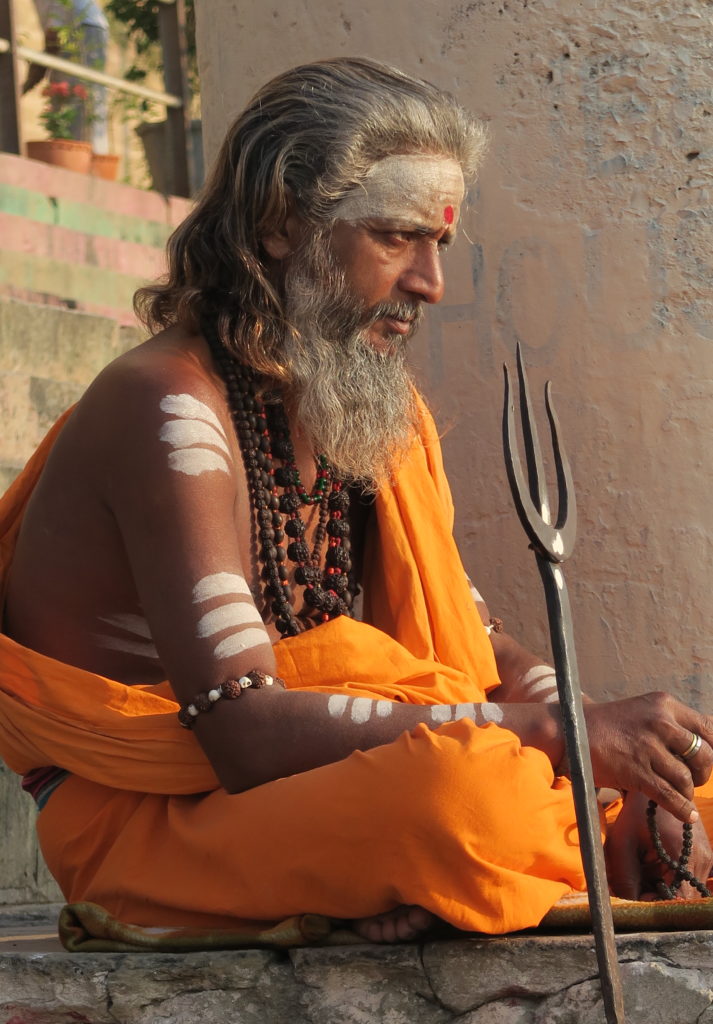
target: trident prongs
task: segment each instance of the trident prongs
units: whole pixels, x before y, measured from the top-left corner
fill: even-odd
[[[519,518],[535,549],[551,562],[562,562],[572,553],[576,532],[576,505],[570,465],[559,439],[559,426],[551,395],[551,382],[547,383],[545,394],[558,487],[558,511],[556,524],[552,527],[550,508],[536,424],[533,416],[528,384],[522,358],[521,347],[517,345],[517,363],[520,392],[520,407],[529,485],[526,483],[518,450],[515,426],[514,402],[508,368],[504,364],[505,398],[503,421],[503,439],[506,470]]]
[[[558,485],[558,511],[556,524],[552,526],[541,454],[521,352],[518,344],[517,361],[520,386],[520,407],[528,473],[526,483],[517,447],[514,406],[508,369],[505,365],[505,402],[503,418],[504,456],[512,494],[521,523],[532,543],[545,592],[565,743],[573,792],[582,858],[586,880],[606,1019],[609,1024],[624,1024],[624,1007],[592,769],[577,663],[569,599],[561,563],[572,553],[576,532],[576,509],[571,471],[559,438],[559,429],[548,382],[545,394]]]

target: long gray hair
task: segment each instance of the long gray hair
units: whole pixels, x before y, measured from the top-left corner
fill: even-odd
[[[279,381],[286,373],[279,356],[286,325],[281,297],[267,273],[261,240],[283,225],[291,198],[301,216],[309,223],[322,227],[332,219],[335,203],[361,184],[375,161],[396,153],[430,153],[454,158],[461,164],[466,180],[473,177],[485,144],[485,130],[446,92],[388,66],[367,59],[341,58],[298,67],[273,79],[258,92],[228,132],[210,176],[193,211],[171,236],[168,245],[168,272],[166,281],[138,290],[134,304],[138,316],[153,331],[179,322],[196,331],[207,316],[215,325],[222,343],[237,357]]]

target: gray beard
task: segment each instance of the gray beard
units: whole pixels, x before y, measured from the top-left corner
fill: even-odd
[[[338,475],[372,489],[392,479],[414,436],[417,421],[416,390],[406,362],[406,344],[423,317],[421,303],[383,303],[368,309],[350,293],[342,272],[336,264],[324,234],[316,234],[294,258],[286,274],[284,286],[285,309],[288,326],[280,356],[287,372],[285,401],[288,408],[316,453],[324,454]],[[408,336],[393,335],[387,352],[376,351],[368,340],[367,327],[388,315],[402,319],[415,318]]]

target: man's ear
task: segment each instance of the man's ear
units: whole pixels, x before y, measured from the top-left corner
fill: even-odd
[[[276,229],[261,238],[261,243],[268,255],[277,261],[283,261],[295,252],[301,243],[306,223],[296,211],[294,200],[289,190],[287,190],[287,211],[283,220]]]

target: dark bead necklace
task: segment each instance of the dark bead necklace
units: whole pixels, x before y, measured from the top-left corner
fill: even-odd
[[[686,868],[692,849],[693,842],[692,833],[692,825],[688,823],[683,823],[683,836],[681,854],[679,860],[670,857],[662,844],[655,817],[657,804],[651,799],[648,803],[646,813],[648,826],[654,848],[660,860],[670,868],[674,870],[674,876],[670,887],[661,879],[657,885],[657,889],[662,898],[667,900],[674,899],[683,881],[687,881],[704,897],[709,897],[713,895],[702,881],[698,879]]]
[[[324,456],[317,456],[317,478],[312,492],[307,492],[300,479],[286,415],[281,402],[264,403],[259,396],[259,379],[253,370],[232,358],[211,329],[204,326],[204,334],[217,369],[225,383],[231,415],[243,458],[257,526],[258,556],[261,563],[265,602],[275,617],[275,625],[281,636],[294,636],[309,627],[344,614],[350,615],[355,591],[350,553],[349,490],[334,475]],[[293,612],[293,592],[290,586],[286,559],[296,563],[294,581],[304,587],[304,602],[311,610],[311,623],[298,619]],[[319,517],[312,551],[304,540],[306,527],[301,515],[301,507],[319,505]],[[324,569],[321,568],[321,554],[326,536],[328,540]],[[274,457],[283,462],[281,467],[274,467]],[[286,550],[283,544],[285,537],[289,538]]]

